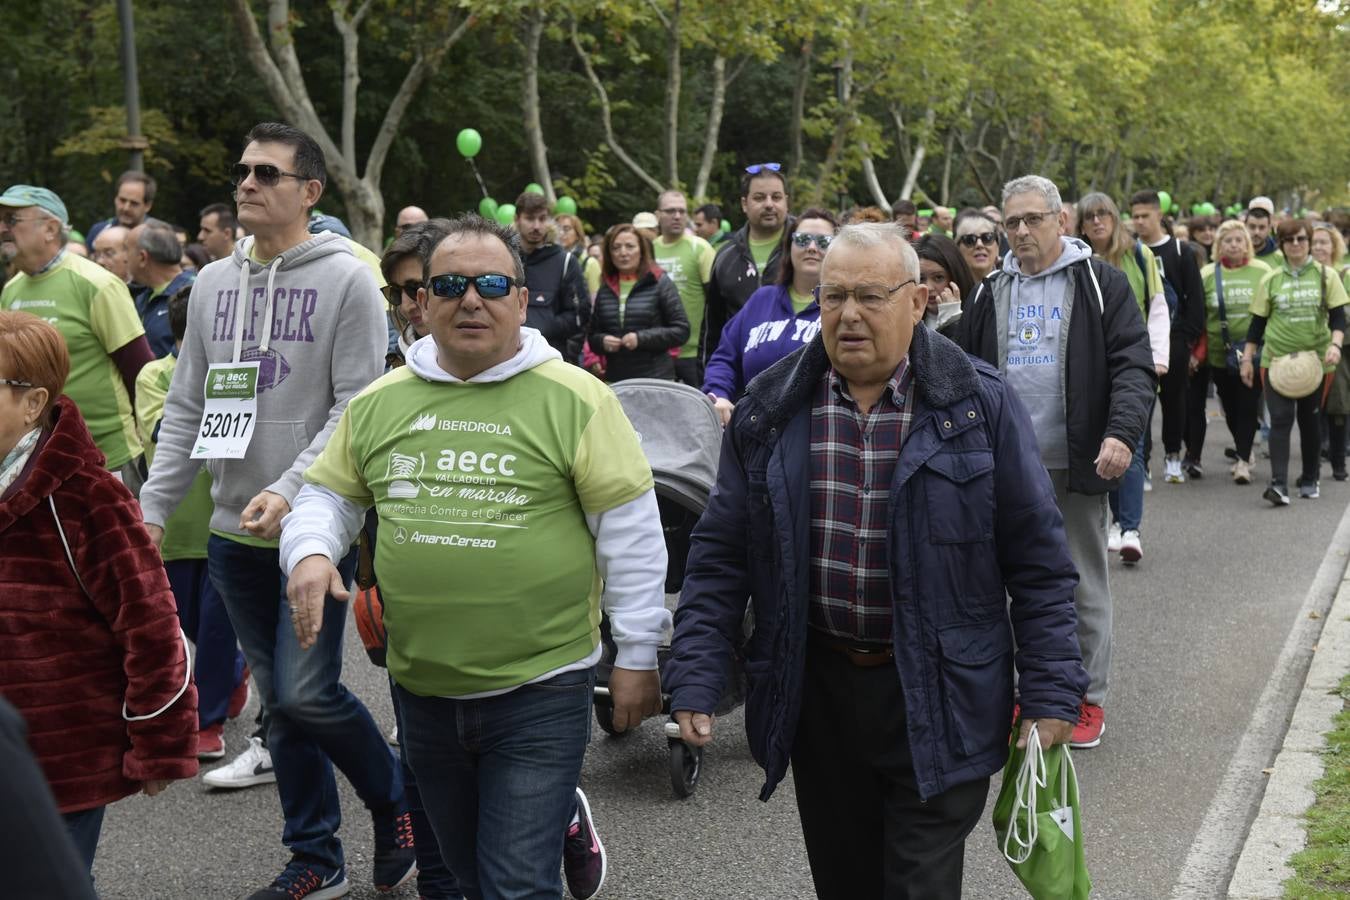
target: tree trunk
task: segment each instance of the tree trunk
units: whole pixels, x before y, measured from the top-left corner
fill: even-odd
[[[692,199],[697,202],[705,201],[720,137],[720,127],[724,112],[727,83],[726,70],[726,58],[719,52],[714,57],[712,69],[712,91],[701,159],[694,186]]]
[[[544,138],[540,115],[539,74],[539,50],[545,23],[545,15],[541,5],[535,5],[530,9],[526,23],[524,71],[522,104],[527,147],[533,180],[543,187],[547,201],[551,207],[556,204],[556,196],[548,163],[547,148]]]
[[[680,0],[674,0],[673,7],[667,26],[667,63],[668,69],[664,110],[666,183],[671,190],[680,188],[679,170],[679,116],[682,68],[680,33]]]
[[[955,135],[955,129],[951,129],[945,142],[943,172],[941,186],[941,198],[940,203],[944,206],[950,206],[950,185]]]
[[[803,125],[806,96],[812,72],[813,46],[814,37],[808,37],[803,43],[796,74],[788,135],[790,151],[789,172],[795,175],[799,173],[804,156],[803,145]]]
[[[924,117],[923,133],[916,137],[914,150],[910,158],[906,176],[898,199],[910,199],[917,186],[917,180],[926,156],[926,140],[933,127],[935,120],[935,109],[930,106],[926,111]],[[899,131],[899,142],[903,147],[908,145],[903,122],[897,111],[893,110],[892,114]]]

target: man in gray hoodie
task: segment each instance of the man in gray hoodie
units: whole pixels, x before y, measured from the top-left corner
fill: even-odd
[[[1090,682],[1070,744],[1081,749],[1098,746],[1102,736],[1111,651],[1112,612],[1107,570],[1107,492],[1117,485],[1146,426],[1157,381],[1147,333],[1127,280],[1119,271],[1092,256],[1091,248],[1080,240],[1060,235],[1066,220],[1059,192],[1050,180],[1030,174],[1009,182],[1003,187],[1003,215],[1011,248],[1002,265],[972,296],[953,336],[963,349],[999,367],[1030,412],[1044,464],[1051,477],[1080,581],[1075,593],[1080,647]]]
[[[414,875],[415,862],[401,773],[369,711],[339,680],[346,606],[328,595],[322,602],[326,631],[316,645],[303,650],[292,628],[278,546],[281,522],[302,485],[302,474],[326,444],[350,398],[383,372],[387,336],[382,300],[369,268],[354,256],[346,240],[332,233],[308,234],[309,215],[327,182],[324,155],[312,138],[291,126],[264,122],[250,131],[239,163],[232,167],[239,221],[252,232],[228,257],[204,266],[193,289],[187,332],[166,402],[153,469],[140,498],[146,525],[156,539],[204,461],[212,476],[213,515],[208,550],[209,575],[224,601],[268,713],[268,739],[285,821],[283,839],[294,856],[278,877],[249,898],[337,898],[348,892],[342,844],[335,834],[341,816],[332,764],[342,770],[372,814],[375,832],[374,883],[386,891]],[[338,567],[344,583],[350,583],[356,555],[349,551]],[[240,392],[220,397],[222,385],[243,384]]]

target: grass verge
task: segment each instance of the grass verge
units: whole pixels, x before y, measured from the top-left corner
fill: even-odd
[[[1350,895],[1350,673],[1338,685],[1337,692],[1343,700],[1343,708],[1333,721],[1333,729],[1327,736],[1327,745],[1322,754],[1325,774],[1314,786],[1316,801],[1307,813],[1308,838],[1306,848],[1293,857],[1290,863],[1296,874],[1285,883],[1285,897],[1291,900],[1342,900]]]

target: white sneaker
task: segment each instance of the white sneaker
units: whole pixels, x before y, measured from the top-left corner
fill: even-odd
[[[1143,491],[1146,493],[1153,491],[1153,485],[1150,472],[1146,471],[1144,480]]]
[[[1185,483],[1186,477],[1182,469],[1182,464],[1179,457],[1169,456],[1165,460],[1164,477],[1165,483],[1178,484]]]
[[[1113,522],[1109,525],[1108,534],[1108,552],[1119,552],[1121,548],[1121,530],[1117,522]]]
[[[1142,557],[1142,550],[1139,532],[1133,529],[1122,532],[1120,544],[1120,552],[1122,561],[1127,565],[1133,565],[1139,562]]]
[[[1234,463],[1232,476],[1235,483],[1241,485],[1245,485],[1251,483],[1251,475],[1249,462],[1240,459]]]
[[[395,747],[399,747],[399,730],[397,725],[395,725],[387,736],[386,740],[388,744]]]
[[[203,782],[211,787],[223,789],[234,789],[275,782],[276,778],[269,751],[258,737],[249,737],[249,747],[228,764],[210,771],[203,776]]]

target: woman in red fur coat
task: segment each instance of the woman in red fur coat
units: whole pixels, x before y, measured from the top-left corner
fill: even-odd
[[[143,527],[136,500],[105,465],[74,403],[61,395],[71,364],[64,340],[52,326],[28,313],[0,311],[0,691],[27,720],[29,739],[84,863],[91,866],[106,805],[136,792],[156,795],[171,781],[196,774],[196,698],[172,594],[159,555]]]

